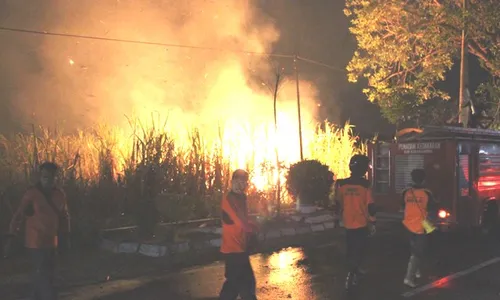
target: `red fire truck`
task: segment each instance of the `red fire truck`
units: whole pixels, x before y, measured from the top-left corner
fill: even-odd
[[[436,222],[442,230],[449,229],[484,229],[491,230],[498,224],[500,201],[500,131],[454,127],[436,127],[430,126],[419,129],[412,128],[404,129],[398,132],[394,141],[388,142],[379,141],[369,145],[369,153],[372,163],[372,168],[369,176],[373,185],[374,199],[380,211],[387,213],[400,213],[402,192],[411,182],[410,172],[416,168],[424,168],[427,174],[426,185],[434,194],[440,205]]]

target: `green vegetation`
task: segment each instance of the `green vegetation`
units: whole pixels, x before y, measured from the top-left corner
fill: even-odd
[[[311,205],[323,205],[328,204],[329,194],[334,181],[333,177],[334,175],[327,166],[316,160],[304,160],[291,165],[289,171],[287,178],[287,187],[288,193],[302,204]]]
[[[347,68],[350,81],[354,82],[360,79],[367,79],[368,85],[364,91],[370,101],[377,103],[388,120],[394,123],[412,123],[416,125],[428,123],[440,124],[450,118],[457,109],[451,109],[446,101],[451,97],[438,83],[444,80],[447,73],[460,59],[462,29],[466,28],[468,41],[468,51],[491,76],[491,80],[477,91],[470,91],[488,99],[480,99],[489,111],[494,113],[497,119],[500,99],[495,91],[498,90],[498,77],[500,73],[500,30],[498,26],[500,19],[500,7],[496,0],[468,0],[469,4],[465,11],[462,7],[462,1],[450,0],[418,1],[398,0],[347,0],[345,14],[351,18],[351,31],[357,40],[358,48]]]

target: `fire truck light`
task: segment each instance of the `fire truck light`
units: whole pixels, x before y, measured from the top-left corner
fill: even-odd
[[[438,215],[441,219],[443,219],[449,216],[450,214],[445,210],[439,210]]]

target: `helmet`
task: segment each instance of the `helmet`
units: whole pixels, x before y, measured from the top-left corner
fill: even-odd
[[[349,166],[351,173],[352,173],[356,175],[364,175],[368,170],[370,166],[370,161],[368,157],[364,155],[360,155],[358,154],[353,156],[350,160]]]
[[[411,172],[411,177],[414,183],[418,184],[422,184],[424,181],[426,177],[426,173],[424,169],[420,169],[416,168],[418,169],[413,169]]]

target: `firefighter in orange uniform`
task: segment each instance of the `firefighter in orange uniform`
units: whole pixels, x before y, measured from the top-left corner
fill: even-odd
[[[403,223],[410,234],[410,241],[411,255],[409,261],[406,275],[404,280],[404,284],[411,287],[417,287],[415,279],[421,277],[420,270],[420,266],[423,258],[426,245],[426,234],[422,223],[427,217],[430,212],[434,212],[437,206],[432,193],[423,186],[426,175],[424,169],[414,169],[411,173],[413,183],[411,187],[405,190],[402,195],[402,204],[404,212],[404,218]]]
[[[239,296],[244,300],[256,300],[256,283],[253,271],[249,259],[249,242],[253,234],[256,230],[256,225],[248,220],[246,191],[248,187],[249,174],[243,170],[237,170],[232,174],[231,190],[222,201],[222,242],[220,251],[224,255],[225,265],[225,282],[220,293],[219,300],[235,300]]]
[[[370,183],[365,177],[369,167],[369,157],[362,155],[355,155],[351,158],[349,166],[351,173],[350,177],[346,179],[337,180],[335,187],[335,204],[337,215],[341,214],[346,232],[346,236],[347,258],[349,271],[346,280],[345,287],[348,289],[357,284],[358,277],[360,274],[360,268],[366,247],[369,235],[375,233],[375,215],[376,211],[373,201]]]
[[[70,229],[70,221],[65,193],[55,185],[56,177],[58,170],[58,166],[52,162],[47,162],[40,165],[39,169],[40,173],[40,179],[38,183],[27,191],[21,201],[20,207],[14,215],[10,227],[10,233],[14,235],[18,233],[23,222],[25,222],[25,245],[28,251],[31,256],[35,271],[34,282],[34,300],[53,300],[57,299],[57,294],[53,284],[55,273],[55,260],[56,252],[58,245],[60,251],[69,249],[70,246],[68,236]]]

